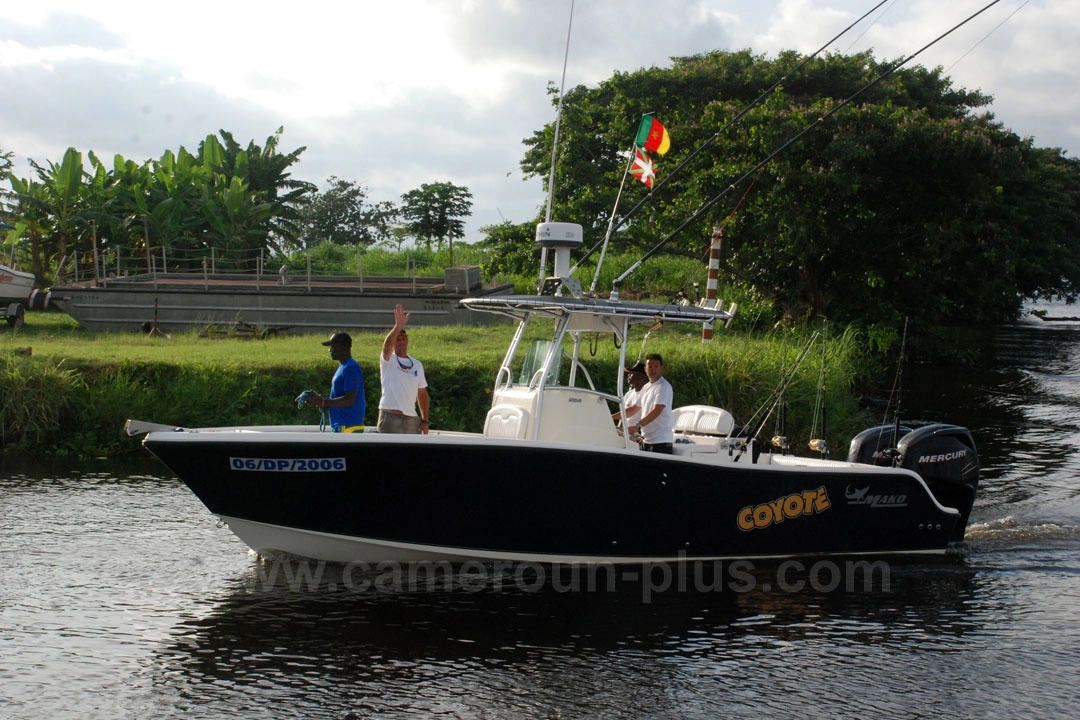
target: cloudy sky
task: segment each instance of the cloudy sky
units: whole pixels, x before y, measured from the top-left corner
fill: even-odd
[[[524,180],[519,168],[524,139],[555,117],[545,88],[561,82],[570,28],[566,86],[594,85],[616,72],[669,64],[668,58],[722,49],[749,49],[772,56],[785,48],[811,53],[878,2],[874,0],[572,0],[560,0],[288,0],[187,0],[181,4],[120,0],[36,0],[0,4],[0,150],[15,153],[15,173],[30,176],[28,161],[59,161],[68,146],[109,158],[116,153],[141,162],[182,146],[194,151],[204,136],[225,128],[244,144],[253,139],[259,144],[283,125],[282,151],[307,146],[293,174],[323,186],[331,174],[369,187],[371,200],[394,200],[422,183],[448,181],[471,189],[475,211],[467,226],[467,241],[480,239],[478,228],[504,219],[523,223],[545,203],[540,180]],[[999,0],[990,10],[913,61],[929,67],[942,66],[957,86],[980,90],[996,98],[991,110],[1005,126],[1042,146],[1063,148],[1074,158],[1080,148],[1080,0]],[[892,0],[829,49],[845,53],[872,48],[879,59],[907,57],[992,0]]]

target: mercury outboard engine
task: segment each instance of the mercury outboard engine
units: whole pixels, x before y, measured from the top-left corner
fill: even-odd
[[[851,441],[847,461],[852,462],[880,466],[893,466],[898,455],[896,448],[899,440],[911,432],[911,428],[905,426],[887,425],[867,429],[854,436]]]
[[[935,424],[917,428],[900,440],[898,447],[900,454],[900,466],[914,471],[922,477],[941,505],[959,510],[962,517],[954,530],[953,541],[962,541],[979,482],[979,463],[974,441],[968,429],[949,424]]]
[[[951,541],[962,541],[975,497],[979,479],[978,456],[972,436],[966,428],[945,424],[933,424],[915,429],[901,428],[901,437],[893,454],[888,452],[895,431],[890,425],[866,430],[853,438],[848,461],[879,465],[890,465],[892,456],[897,455],[897,465],[915,472],[921,476],[939,503],[944,506],[957,509],[962,516],[954,531]]]

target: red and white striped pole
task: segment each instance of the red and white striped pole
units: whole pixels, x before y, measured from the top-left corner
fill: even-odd
[[[720,258],[722,242],[723,225],[713,235],[709,254],[708,275],[705,299],[705,307],[715,307],[717,300],[717,290]],[[713,323],[710,321],[703,323],[702,340],[703,345],[709,343],[713,337]]]

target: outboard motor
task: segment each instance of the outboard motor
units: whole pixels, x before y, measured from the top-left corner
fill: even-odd
[[[962,541],[975,497],[979,479],[979,463],[974,441],[968,429],[949,424],[934,424],[912,430],[899,441],[900,467],[915,471],[922,477],[937,500],[943,506],[957,509],[962,516],[954,530],[952,541]]]
[[[898,453],[893,451],[896,443],[912,431],[908,426],[883,425],[867,429],[854,436],[851,441],[847,461],[857,463],[881,466],[892,466],[897,457]]]

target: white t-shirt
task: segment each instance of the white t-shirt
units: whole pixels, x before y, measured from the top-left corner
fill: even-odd
[[[639,404],[640,400],[639,395],[639,391],[632,387],[624,393],[623,400],[623,407],[627,410],[632,407]],[[640,410],[632,412],[628,412],[622,426],[628,428],[636,424],[640,418]]]
[[[403,358],[393,352],[387,361],[380,356],[380,377],[382,390],[379,405],[379,410],[397,410],[408,416],[416,416],[417,412],[416,407],[418,390],[427,387],[426,380],[422,363],[411,356]]]
[[[655,382],[648,382],[639,393],[638,400],[641,407],[641,418],[648,416],[657,405],[664,405],[663,409],[660,414],[647,424],[641,427],[643,442],[649,445],[674,442],[672,415],[673,389],[666,379],[662,377]]]

